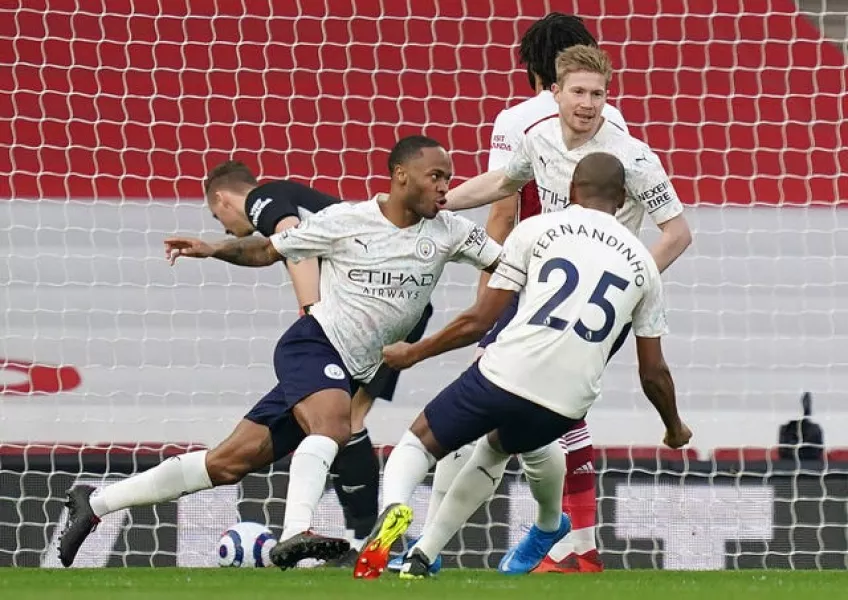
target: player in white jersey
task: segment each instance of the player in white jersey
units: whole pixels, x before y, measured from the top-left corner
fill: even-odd
[[[209,210],[227,233],[239,237],[248,237],[258,233],[267,237],[296,226],[305,218],[341,202],[340,199],[293,181],[285,179],[259,183],[250,169],[243,162],[228,160],[212,168],[203,184]],[[392,402],[399,376],[398,372],[382,366],[372,380],[357,391],[352,400],[350,441],[340,450],[331,468],[332,484],[343,510],[347,538],[351,544],[351,550],[334,561],[328,561],[325,566],[352,567],[362,542],[369,535],[378,516],[380,466],[364,420],[377,398]],[[318,259],[308,259],[298,262],[287,262],[286,266],[301,313],[307,312],[320,298],[320,271]],[[427,305],[420,319],[405,341],[413,342],[420,339],[433,312],[433,305]],[[171,250],[166,239],[166,251],[170,256]]]
[[[558,105],[551,88],[556,82],[556,59],[560,52],[576,45],[598,46],[596,41],[578,16],[553,12],[533,24],[522,36],[519,51],[520,62],[527,67],[528,81],[536,96],[500,112],[494,121],[488,163],[488,172],[505,168],[521,145],[528,129],[558,111]],[[572,530],[567,537],[540,566],[539,570],[565,572],[596,572],[604,569],[595,545],[596,493],[592,439],[587,425],[582,420],[560,440],[566,455],[567,470],[562,506],[572,519]],[[517,222],[541,212],[539,191],[535,181],[528,181],[517,193],[492,203],[486,228],[491,238],[502,244]],[[450,458],[439,462],[436,467],[428,508],[427,522],[434,515],[454,479],[472,453],[473,444],[451,454]],[[627,126],[619,110],[607,102],[600,111],[603,118],[627,132]],[[496,327],[480,342],[476,358],[481,355],[484,348],[495,339],[510,315],[504,315]],[[389,563],[389,569],[398,570],[402,564],[402,556]],[[485,289],[489,274],[482,273],[479,290]],[[434,570],[438,570],[441,562],[438,558],[434,563]]]
[[[569,203],[569,187],[573,170],[580,159],[590,153],[602,151],[610,153],[620,159],[625,168],[627,196],[625,203],[615,216],[632,232],[638,233],[645,213],[649,214],[661,230],[661,235],[650,251],[661,273],[691,244],[691,235],[683,213],[682,205],[657,155],[643,142],[634,138],[602,114],[612,73],[609,57],[601,50],[588,46],[575,46],[562,52],[557,59],[557,82],[553,89],[559,110],[529,127],[507,166],[472,178],[448,193],[448,208],[455,210],[480,206],[510,196],[532,180],[537,184],[542,213],[563,209]]]
[[[602,375],[608,361],[631,327],[636,335],[640,377],[645,394],[658,411],[666,428],[665,443],[674,448],[687,444],[692,434],[678,416],[672,378],[662,354],[661,337],[667,331],[660,275],[646,247],[613,217],[625,200],[625,173],[620,161],[608,153],[594,153],[581,160],[572,178],[572,205],[565,211],[537,216],[519,224],[506,242],[500,265],[476,303],[439,332],[414,344],[398,343],[383,349],[387,364],[399,369],[479,340],[518,292],[520,297],[517,315],[482,357],[426,406],[391,454],[384,473],[383,511],[371,539],[366,542],[355,572],[364,577],[376,577],[381,571],[380,551],[401,535],[412,519],[408,501],[432,465],[454,449],[480,437],[473,454],[401,568],[401,577],[427,577],[430,563],[459,528],[497,488],[511,454],[522,453],[529,486],[539,506],[536,524],[518,545],[505,556],[498,569],[509,574],[529,573],[570,529],[570,521],[560,508],[566,461],[554,440],[583,418],[599,394]]]
[[[502,242],[517,221],[541,212],[562,209],[567,203],[571,174],[578,160],[591,151],[608,150],[623,160],[627,173],[628,199],[616,217],[635,234],[639,229],[646,211],[662,232],[650,251],[662,273],[691,243],[691,234],[680,202],[656,155],[643,143],[628,135],[620,113],[611,111],[605,101],[611,70],[607,57],[594,47],[573,46],[551,61],[548,74],[555,93],[549,97],[554,107],[545,115],[538,115],[530,124],[515,123],[510,132],[500,130],[504,120],[509,127],[510,118],[502,114],[495,123],[489,172],[449,192],[449,207],[474,206],[481,199],[472,197],[481,192],[492,194],[484,201],[491,201],[520,186],[520,203],[511,194],[493,204],[487,228],[492,238]],[[567,452],[568,472],[563,506],[573,518],[574,529],[539,567],[539,571],[592,572],[603,568],[595,543],[596,498],[592,441],[587,424],[580,422],[560,440]],[[512,316],[516,307],[514,302],[480,344],[481,349],[492,342]],[[443,471],[457,472],[463,461],[450,460],[438,465],[434,489],[445,488]],[[527,108],[515,115],[529,119],[529,109],[550,106],[541,94],[527,103]],[[465,449],[456,455],[467,456],[470,452]],[[499,184],[508,189],[493,191]]]
[[[269,266],[285,258],[295,262],[312,257],[322,257],[320,301],[285,332],[274,350],[274,366],[279,383],[255,405],[226,440],[211,450],[182,454],[138,475],[95,491],[89,486],[77,486],[68,493],[69,521],[60,544],[60,557],[65,567],[71,564],[80,546],[104,515],[128,507],[158,503],[216,486],[236,483],[249,473],[263,468],[293,452],[281,540],[271,552],[271,561],[285,570],[304,558],[332,559],[348,551],[349,541],[314,534],[309,530],[333,460],[350,435],[350,397],[361,384],[368,384],[382,362],[382,346],[403,339],[416,324],[447,261],[464,262],[483,268],[495,268],[501,247],[469,220],[441,210],[452,172],[451,158],[439,143],[422,135],[401,139],[390,153],[391,193],[354,205],[336,204],[304,220],[300,225],[267,238],[251,237],[210,244],[189,238],[167,240],[173,253],[196,258],[212,257],[241,266]]]

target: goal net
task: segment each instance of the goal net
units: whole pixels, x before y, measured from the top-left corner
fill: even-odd
[[[263,179],[289,177],[352,201],[387,189],[387,152],[399,136],[424,132],[450,147],[459,181],[484,170],[492,122],[498,111],[532,94],[515,54],[519,38],[532,22],[553,9],[582,15],[616,65],[611,96],[635,134],[658,151],[686,207],[696,242],[665,275],[671,331],[665,350],[676,380],[680,410],[695,432],[692,451],[670,455],[659,450],[662,426],[639,390],[632,348],[623,350],[608,368],[603,397],[588,419],[598,452],[599,545],[608,566],[685,568],[784,567],[844,567],[847,487],[839,476],[848,440],[848,412],[840,401],[848,382],[844,353],[848,316],[844,279],[848,221],[842,204],[848,196],[844,34],[848,5],[834,1],[603,2],[498,0],[427,3],[380,0],[268,0],[246,3],[47,0],[0,7],[0,64],[8,76],[0,117],[4,151],[0,160],[0,307],[0,565],[52,565],[64,491],[76,481],[105,482],[145,468],[192,443],[213,446],[275,381],[270,358],[277,338],[296,316],[294,296],[283,268],[249,270],[206,261],[182,261],[171,269],[163,258],[162,238],[177,233],[215,238],[224,234],[203,205],[200,185],[207,169],[228,157],[244,159]],[[218,533],[239,518],[281,525],[284,504],[285,464],[271,474],[158,507],[113,516],[86,550],[83,565],[211,564]],[[532,501],[516,471],[449,549],[453,564],[491,567],[534,515]],[[425,403],[467,365],[472,353],[464,349],[405,372],[393,404],[378,403],[367,422],[374,440],[393,444]],[[826,443],[821,462],[780,461],[775,448],[779,425],[801,416],[798,398],[808,390]],[[433,330],[473,300],[476,272],[459,266],[447,270],[434,296]],[[323,499],[320,528],[339,533],[341,514],[331,493]],[[426,486],[416,502],[426,505]]]

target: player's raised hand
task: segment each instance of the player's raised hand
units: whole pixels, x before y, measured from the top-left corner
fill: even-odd
[[[172,267],[179,256],[183,256],[195,258],[206,258],[212,256],[214,249],[211,245],[199,239],[194,238],[172,237],[164,241],[166,252],[166,257]]]
[[[413,345],[406,342],[399,342],[383,347],[383,358],[386,365],[395,370],[402,370],[411,367],[417,362],[414,357],[411,351]]]
[[[677,449],[686,445],[690,440],[692,436],[692,432],[686,424],[681,421],[677,427],[667,429],[664,439],[664,444],[670,448]]]

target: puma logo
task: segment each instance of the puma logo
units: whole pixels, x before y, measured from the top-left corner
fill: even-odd
[[[354,238],[354,242],[362,246],[367,254],[368,251],[368,245],[359,239],[358,238]]]
[[[477,469],[484,474],[492,481],[493,487],[497,487],[498,481],[498,480],[489,473],[484,467],[478,465]]]

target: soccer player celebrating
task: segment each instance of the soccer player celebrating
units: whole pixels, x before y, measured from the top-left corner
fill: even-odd
[[[226,440],[211,450],[187,453],[167,460],[152,469],[98,490],[82,485],[68,491],[69,520],[60,543],[60,559],[65,566],[71,565],[79,548],[103,515],[128,507],[158,503],[215,486],[237,483],[245,476],[293,452],[283,531],[271,554],[273,563],[286,570],[304,558],[335,559],[349,550],[348,540],[325,537],[309,531],[335,454],[349,441],[351,396],[359,385],[370,382],[380,367],[382,346],[404,339],[417,323],[447,262],[464,262],[483,268],[495,268],[501,247],[470,221],[441,210],[452,172],[451,158],[439,143],[422,135],[400,139],[390,154],[391,192],[362,203],[329,206],[300,224],[267,238],[250,237],[210,244],[192,238],[172,238],[165,243],[171,254],[199,258],[214,258],[242,266],[265,267],[286,258],[293,262],[321,256],[321,299],[283,334],[273,355],[278,384],[255,405]]]
[[[612,70],[608,56],[591,44],[572,46],[549,59],[546,84],[553,81],[553,93],[542,92],[534,98],[502,113],[496,121],[492,139],[495,162],[488,173],[476,177],[448,193],[448,207],[466,208],[497,200],[492,208],[488,228],[493,238],[502,242],[516,220],[535,214],[559,210],[567,205],[570,178],[577,161],[588,153],[603,150],[614,154],[623,162],[627,176],[627,200],[616,216],[633,234],[638,232],[646,211],[662,232],[650,251],[661,273],[691,244],[691,236],[680,201],[657,156],[643,143],[628,134],[619,113],[605,103]],[[591,437],[585,422],[580,422],[559,441],[567,451],[567,474],[563,507],[572,516],[574,529],[539,567],[539,571],[590,572],[602,570],[602,563],[596,549],[594,530],[596,514],[595,480]],[[515,312],[516,305],[514,301],[490,333],[480,343],[484,347],[494,340]],[[447,478],[439,476],[439,470],[457,471],[463,463],[452,459],[438,463],[435,485]],[[543,46],[549,38],[543,34],[538,38],[529,38],[527,49]],[[514,191],[519,189],[521,200],[517,210]],[[541,70],[546,62],[534,62]]]
[[[259,184],[250,169],[240,161],[225,161],[210,172],[205,183],[205,195],[210,210],[228,234],[246,238],[258,232],[266,238],[296,226],[305,218],[342,201],[296,182],[281,180]],[[331,468],[334,488],[342,506],[346,525],[346,536],[352,547],[347,554],[328,564],[343,567],[351,567],[362,542],[369,534],[378,516],[379,466],[364,420],[376,398],[392,401],[399,373],[382,365],[371,382],[361,387],[353,397],[351,408],[351,439],[341,450]],[[296,263],[287,261],[287,266],[301,311],[306,312],[320,299],[318,259],[310,258]],[[421,318],[407,338],[410,343],[420,339],[433,312],[432,306],[428,303]],[[175,253],[170,257],[175,260],[179,255]]]
[[[529,83],[535,94],[532,98],[500,112],[494,122],[488,162],[488,172],[505,168],[521,144],[526,130],[541,120],[557,112],[558,106],[551,89],[557,80],[555,62],[560,52],[576,45],[597,46],[597,42],[578,16],[553,12],[533,24],[522,37],[519,49],[520,62],[526,65]],[[602,570],[603,566],[595,544],[596,495],[592,440],[586,423],[581,421],[560,440],[566,455],[567,466],[564,495],[562,501],[563,510],[570,514],[573,529],[562,543],[565,551],[557,553],[558,547],[539,569],[569,572],[576,571],[593,572]],[[517,222],[540,213],[539,191],[535,181],[530,180],[517,192],[492,204],[486,226],[487,232],[492,239],[502,244]],[[441,501],[459,471],[470,456],[474,446],[470,445],[451,454],[449,458],[437,464],[428,509],[427,522],[436,513]],[[600,111],[603,118],[625,131],[627,126],[620,112],[612,104],[604,103]],[[478,355],[498,335],[498,328],[480,340]],[[389,569],[398,570],[403,563],[400,557],[390,562]],[[482,273],[479,290],[484,290],[489,274]],[[434,570],[440,568],[440,559],[435,559]],[[497,325],[503,327],[509,315]]]
[[[385,362],[399,369],[481,339],[518,292],[518,312],[482,357],[426,406],[391,454],[384,473],[383,510],[371,538],[364,544],[354,575],[370,579],[382,573],[391,543],[408,527],[412,514],[407,502],[432,465],[453,450],[479,438],[472,455],[403,564],[401,578],[427,577],[432,561],[458,529],[497,488],[511,454],[523,453],[525,473],[538,507],[537,522],[501,562],[498,570],[510,574],[525,574],[536,568],[556,542],[568,533],[571,521],[560,509],[566,461],[554,441],[583,418],[600,393],[602,375],[610,357],[620,347],[632,326],[636,338],[640,377],[645,394],[658,411],[666,428],[665,443],[674,449],[687,444],[692,434],[678,415],[673,381],[662,352],[661,337],[667,330],[660,274],[647,248],[613,216],[626,202],[625,169],[620,161],[608,153],[586,155],[574,169],[567,210],[533,217],[519,224],[506,242],[499,266],[475,304],[439,332],[414,344],[398,343],[384,349]]]
[[[538,190],[539,201],[542,213],[560,210],[569,203],[569,187],[574,168],[581,158],[593,152],[607,152],[619,158],[625,168],[627,197],[623,206],[615,216],[634,234],[638,232],[646,211],[662,231],[660,237],[650,250],[660,273],[677,259],[692,241],[681,203],[658,157],[645,143],[631,136],[613,121],[602,116],[612,75],[611,63],[606,53],[596,47],[579,45],[561,52],[556,59],[557,83],[553,85],[554,98],[558,105],[558,112],[541,119],[528,128],[506,167],[477,176],[450,191],[447,196],[447,208],[457,210],[484,205],[513,195],[527,183],[534,181]]]

